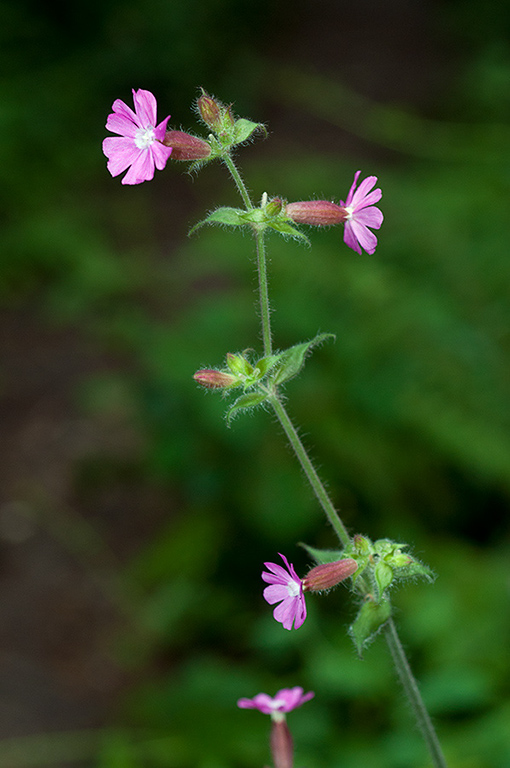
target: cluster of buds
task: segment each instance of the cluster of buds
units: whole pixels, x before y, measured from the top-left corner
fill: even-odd
[[[262,373],[257,366],[253,366],[242,354],[237,354],[227,353],[226,360],[229,371],[223,370],[207,369],[203,369],[196,372],[193,377],[197,383],[209,389],[225,389],[240,386],[249,387],[258,381],[261,377]]]
[[[202,89],[202,94],[197,101],[197,108],[200,116],[204,123],[217,134],[221,134],[225,130],[230,130],[234,127],[235,121],[232,110],[232,105],[226,106],[214,98],[209,95]]]
[[[213,368],[205,368],[193,374],[195,381],[208,389],[229,389],[242,386],[247,389],[257,383],[265,376],[272,361],[272,358],[263,358],[253,365],[245,357],[246,352],[240,353],[235,355],[228,351],[226,358],[228,370],[217,371]]]

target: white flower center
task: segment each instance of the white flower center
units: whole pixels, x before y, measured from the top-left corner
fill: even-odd
[[[136,147],[140,149],[146,149],[155,141],[154,136],[154,129],[151,125],[147,127],[138,129],[135,135],[134,140]]]
[[[353,214],[353,207],[351,206],[347,207],[344,208],[344,209],[346,213],[347,214],[346,219],[347,220],[351,219]]]
[[[287,583],[287,588],[289,595],[289,596],[294,597],[298,596],[300,593],[300,586],[297,582],[293,580],[289,580]]]

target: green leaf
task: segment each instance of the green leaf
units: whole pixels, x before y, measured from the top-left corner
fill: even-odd
[[[206,218],[199,222],[190,230],[189,235],[193,234],[197,229],[206,224],[222,224],[230,226],[243,226],[247,223],[244,217],[246,212],[241,209],[239,209],[228,207],[221,207],[209,214]]]
[[[233,143],[236,144],[244,142],[251,137],[256,130],[260,129],[267,134],[265,127],[260,123],[256,123],[244,118],[239,118],[234,125],[233,138]]]
[[[267,226],[271,228],[285,236],[289,236],[295,239],[304,241],[310,246],[310,239],[302,232],[299,229],[285,221],[273,219],[267,222]]]
[[[393,580],[393,569],[386,563],[384,561],[380,561],[374,568],[374,574],[380,598],[382,597],[385,591],[391,584]]]
[[[362,606],[355,621],[350,627],[349,632],[356,646],[358,652],[361,658],[363,649],[374,637],[391,616],[392,611],[391,604],[388,600],[382,600],[377,603],[371,600],[367,600]]]
[[[249,409],[258,406],[267,399],[267,394],[259,392],[250,392],[239,397],[227,412],[226,416],[227,420],[227,423],[230,423],[232,417],[237,411]]]
[[[271,370],[281,357],[281,354],[275,354],[260,359],[255,365],[254,368],[259,370],[261,377],[265,375]]]
[[[312,340],[294,346],[280,354],[280,360],[273,378],[274,383],[278,385],[290,379],[299,373],[304,364],[304,360],[311,349],[329,338],[335,338],[334,334],[328,333],[318,335]]]
[[[396,579],[401,580],[419,578],[423,578],[431,583],[435,582],[435,574],[428,566],[414,560],[412,560],[409,564],[395,571],[395,575]]]
[[[314,548],[300,541],[299,546],[303,547],[312,558],[319,564],[324,564],[339,561],[344,555],[343,550],[330,550]]]

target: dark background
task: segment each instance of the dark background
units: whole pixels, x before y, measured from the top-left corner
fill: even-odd
[[[261,564],[283,550],[302,574],[311,562],[296,542],[329,547],[335,541],[269,413],[240,416],[228,430],[222,417],[227,402],[194,386],[191,374],[200,367],[221,366],[226,352],[260,347],[251,238],[211,227],[188,239],[187,231],[208,209],[239,203],[225,170],[213,164],[191,179],[172,161],[151,183],[129,188],[109,176],[101,150],[105,120],[116,97],[131,103],[131,88],[147,88],[157,95],[160,120],[171,111],[173,127],[201,131],[191,106],[201,86],[268,128],[269,137],[239,150],[238,160],[255,199],[265,191],[291,199],[344,199],[356,170],[379,176],[385,218],[375,256],[359,256],[345,247],[340,229],[310,233],[312,249],[271,237],[269,242],[275,344],[281,349],[329,330],[337,340],[315,352],[299,378],[287,386],[288,405],[350,530],[405,541],[439,574],[434,586],[410,585],[394,596],[401,633],[452,768],[507,768],[510,762],[508,505],[510,493],[509,382],[510,9],[498,0],[445,2],[244,2],[240,0],[53,3],[18,1],[0,5],[0,408],[2,451],[0,470],[0,763],[8,768],[35,766],[121,768],[248,768],[268,763],[267,717],[236,709],[237,698],[296,684],[316,691],[316,699],[291,715],[297,765],[396,768],[428,766],[423,746],[397,687],[384,642],[379,638],[359,661],[345,632],[356,611],[343,590],[308,600],[309,619],[297,633],[283,631],[262,599]]]

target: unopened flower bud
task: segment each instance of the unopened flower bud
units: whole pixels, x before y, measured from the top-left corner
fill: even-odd
[[[231,103],[225,110],[223,116],[223,127],[228,129],[229,128],[233,128],[235,124],[235,118],[232,109],[233,105]]]
[[[242,376],[250,376],[253,372],[253,367],[241,354],[237,354],[227,353],[226,357],[226,361],[228,366],[233,373]]]
[[[197,104],[200,115],[203,121],[216,132],[222,127],[222,109],[220,104],[203,90],[202,95],[198,100]]]
[[[172,160],[190,161],[201,160],[205,159],[211,155],[211,148],[208,142],[199,138],[181,131],[171,130],[166,132],[165,136],[162,142],[166,146],[172,148]]]
[[[273,717],[271,733],[271,750],[274,764],[274,768],[293,768],[293,746],[292,737],[285,719],[285,715],[281,715],[281,719]]]
[[[322,564],[312,568],[303,580],[303,590],[316,592],[329,589],[354,574],[358,567],[358,563],[353,558],[346,558],[335,562]]]
[[[275,216],[279,214],[283,207],[283,202],[281,198],[275,197],[270,200],[265,207],[265,211],[267,215],[271,216]]]
[[[296,224],[307,224],[317,226],[329,226],[345,222],[349,215],[345,208],[329,201],[320,200],[318,201],[305,201],[288,203],[286,206],[286,213]]]
[[[232,374],[211,369],[204,369],[196,372],[193,377],[196,382],[205,387],[213,389],[218,388],[225,388],[234,386],[239,383],[238,377]]]
[[[353,538],[353,543],[357,553],[360,555],[369,555],[372,550],[372,544],[370,540],[366,537],[360,534],[356,534]]]

